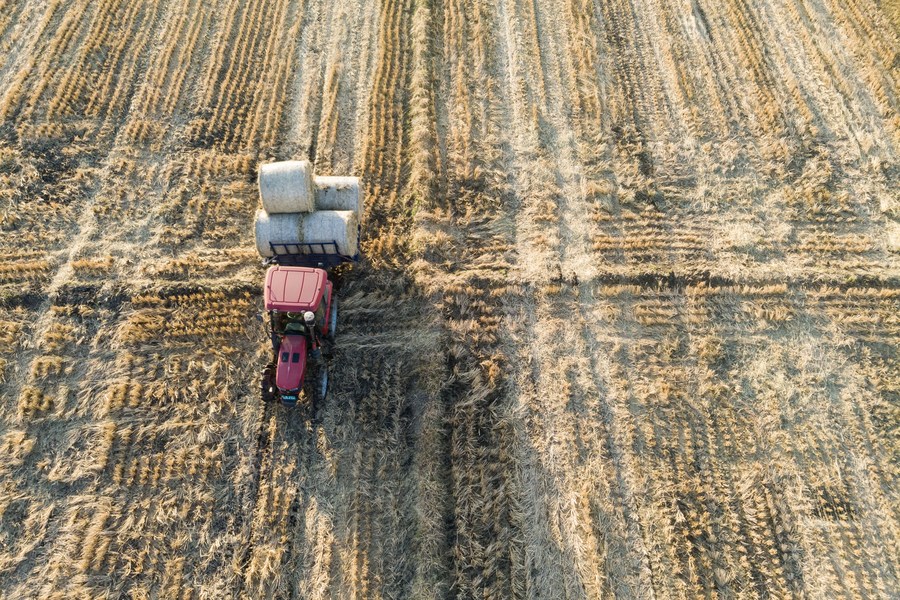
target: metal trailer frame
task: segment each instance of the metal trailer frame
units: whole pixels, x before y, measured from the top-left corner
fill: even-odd
[[[340,264],[359,261],[359,254],[352,256],[341,254],[338,249],[337,241],[300,242],[269,242],[273,255],[264,261],[265,265],[274,264],[288,266],[297,266],[317,268],[328,270]]]

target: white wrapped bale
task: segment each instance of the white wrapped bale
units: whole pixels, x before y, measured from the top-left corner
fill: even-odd
[[[280,243],[302,243],[302,231],[303,215],[298,213],[284,214],[269,214],[263,210],[258,210],[256,214],[255,229],[256,243],[259,254],[266,258],[274,256],[269,242]]]
[[[261,165],[258,174],[258,185],[263,208],[270,214],[299,213],[315,211],[315,187],[313,177],[313,167],[309,161],[283,161]]]
[[[317,210],[355,211],[358,218],[362,218],[364,208],[363,195],[360,188],[359,178],[353,177],[317,176],[314,179],[316,190],[315,205]]]
[[[305,216],[302,222],[302,230],[304,242],[308,243],[337,241],[338,253],[354,257],[357,253],[358,237],[358,220],[354,211],[317,211]]]

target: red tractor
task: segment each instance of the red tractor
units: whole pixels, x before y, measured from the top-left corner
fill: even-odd
[[[273,348],[273,360],[265,366],[262,374],[261,395],[265,402],[280,401],[284,406],[295,407],[303,392],[306,399],[314,404],[323,401],[328,391],[328,360],[331,354],[337,325],[338,311],[333,282],[329,280],[327,270],[343,262],[356,261],[359,255],[352,257],[338,254],[336,242],[302,243],[271,244],[274,254],[267,262],[270,266],[265,277],[265,308],[269,316],[269,331]]]

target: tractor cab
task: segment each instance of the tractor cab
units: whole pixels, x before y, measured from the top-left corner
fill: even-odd
[[[312,383],[312,390],[316,397],[324,397],[327,390],[327,374],[321,352],[323,346],[328,344],[333,335],[336,324],[336,304],[333,298],[333,285],[324,270],[310,267],[274,265],[267,270],[265,282],[265,308],[269,315],[269,327],[275,361],[269,364],[263,375],[263,397],[269,400],[280,399],[284,405],[295,405],[305,383]]]

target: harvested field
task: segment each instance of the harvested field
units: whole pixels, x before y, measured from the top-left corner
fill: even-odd
[[[900,598],[900,6],[896,0],[67,0],[0,0],[0,598],[664,598],[705,597]],[[258,375],[269,349],[261,314],[263,273],[253,241],[257,164],[276,159],[310,159],[317,174],[361,176],[368,203],[363,222],[364,263],[340,277],[341,321],[330,395],[313,420],[258,399]]]

